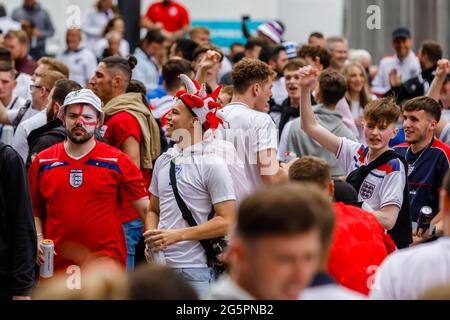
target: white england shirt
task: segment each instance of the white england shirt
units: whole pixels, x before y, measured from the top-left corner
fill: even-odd
[[[182,214],[177,204],[170,181],[169,173],[171,160],[176,158],[176,176],[177,186],[181,197],[184,201],[198,224],[206,223],[214,204],[236,199],[232,177],[224,160],[217,155],[204,151],[203,141],[181,151],[177,146],[171,148],[157,159],[153,172],[150,191],[153,195],[159,198],[160,206],[160,211],[158,229],[177,229],[189,227],[188,223],[183,219]],[[165,258],[168,265],[173,268],[191,268],[206,267],[206,258],[204,250],[199,241],[182,241],[168,247],[164,252]]]
[[[368,204],[375,210],[379,210],[388,205],[396,205],[400,209],[403,202],[403,192],[406,182],[406,178],[404,166],[399,159],[392,159],[387,163],[371,171],[364,181],[358,193],[358,201],[362,201]],[[362,165],[368,165],[368,147],[360,143],[352,141],[346,138],[341,138],[340,145],[338,150],[336,156],[347,175]]]
[[[389,300],[408,300],[417,299],[428,290],[440,285],[450,285],[450,237],[442,237],[436,241],[397,251],[386,258],[386,260],[382,263],[375,276],[375,280],[370,293],[370,299]]]

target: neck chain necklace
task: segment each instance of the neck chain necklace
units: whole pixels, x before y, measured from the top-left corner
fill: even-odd
[[[431,145],[433,140],[431,140],[429,144],[421,151],[418,157],[413,163],[409,164],[408,161],[408,153],[410,152],[411,146],[409,146],[407,150],[405,155],[405,159],[408,165],[408,175],[409,177],[412,173],[414,171],[416,162],[418,161],[425,152]]]

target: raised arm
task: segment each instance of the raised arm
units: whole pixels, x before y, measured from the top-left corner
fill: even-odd
[[[433,80],[428,91],[427,96],[432,98],[438,101],[440,96],[440,92],[443,85],[445,81],[446,76],[450,71],[450,64],[449,60],[445,59],[440,59],[437,64],[436,75]]]
[[[313,139],[319,143],[328,150],[334,154],[337,153],[340,143],[340,139],[317,122],[311,105],[311,93],[318,78],[318,70],[314,67],[308,66],[300,69],[302,79],[300,84],[301,88],[301,98],[300,109],[301,119],[300,123],[301,125],[300,129],[302,129]]]

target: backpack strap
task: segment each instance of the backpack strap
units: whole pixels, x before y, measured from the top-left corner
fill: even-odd
[[[171,160],[170,165],[170,172],[169,170],[171,184],[174,195],[179,208],[182,213],[183,219],[187,222],[190,227],[193,227],[198,225],[183,199],[181,197],[178,190],[176,179],[175,169],[175,165],[174,160]],[[210,258],[212,253],[211,252],[208,240],[204,239],[199,241],[205,251],[208,258]],[[215,212],[214,207],[208,217],[208,220],[214,216]]]

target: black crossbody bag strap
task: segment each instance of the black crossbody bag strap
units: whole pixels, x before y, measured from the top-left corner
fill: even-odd
[[[170,180],[174,195],[179,208],[182,213],[182,216],[189,225],[189,226],[193,227],[198,225],[189,209],[180,195],[177,187],[175,171],[175,164],[173,159],[170,164]],[[199,241],[206,253],[208,259],[211,257],[211,251],[208,244],[208,240],[199,240]],[[212,213],[208,216],[209,220]]]
[[[349,174],[346,180],[346,182],[350,183],[355,189],[358,194],[360,189],[363,182],[370,172],[375,169],[379,166],[384,164],[393,159],[399,158],[395,151],[391,150],[387,150],[381,155],[376,159],[367,165],[363,165]],[[405,169],[407,170],[407,166]]]

